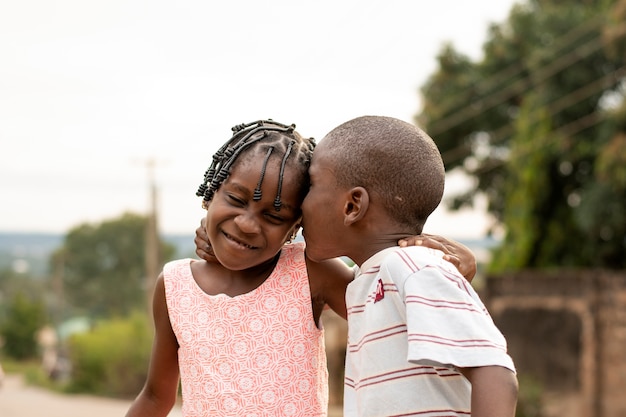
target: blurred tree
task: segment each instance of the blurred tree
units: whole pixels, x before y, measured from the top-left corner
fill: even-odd
[[[472,205],[477,192],[487,196],[489,212],[497,219],[494,227],[503,226],[507,236],[493,258],[491,270],[564,266],[626,268],[626,0],[583,1],[565,0],[527,0],[514,6],[506,23],[491,25],[481,61],[476,63],[449,45],[444,46],[438,57],[439,67],[422,88],[423,109],[415,121],[430,134],[439,146],[448,170],[459,169],[476,178],[476,187],[463,194],[454,196],[450,203],[452,210]]]
[[[63,246],[56,251],[51,258],[55,270],[60,270],[60,277],[62,284],[65,309],[73,309],[93,316],[106,317],[125,315],[138,308],[144,308],[146,299],[145,252],[147,217],[127,212],[119,218],[105,221],[99,224],[82,224],[70,230],[65,238]],[[175,251],[174,247],[161,241],[160,250],[162,260],[171,259]]]
[[[17,293],[8,304],[6,314],[0,326],[0,335],[4,343],[3,350],[8,356],[18,360],[30,359],[35,358],[38,354],[38,346],[36,338],[37,332],[43,327],[46,322],[43,304],[39,301],[30,299],[23,293]]]
[[[153,333],[152,328],[152,320],[145,315],[135,313],[127,318],[106,319],[98,322],[90,332],[73,335],[69,340],[69,354],[72,365],[72,377],[67,387],[69,392],[78,392],[125,398],[133,398],[141,388],[146,378],[148,364],[150,356]]]
[[[47,283],[45,279],[33,276],[30,272],[17,272],[13,269],[8,268],[4,269],[0,269],[0,321],[4,316],[11,301],[17,294],[29,294],[30,299],[44,299],[47,291]]]

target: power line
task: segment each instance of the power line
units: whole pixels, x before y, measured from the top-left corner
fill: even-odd
[[[611,84],[613,87],[619,83],[621,78],[626,77],[626,66],[622,66],[616,70],[564,96],[547,105],[548,116],[553,116],[563,110],[603,90],[607,89],[607,84],[611,79],[615,80]],[[490,133],[492,139],[490,144],[497,144],[502,142],[514,132],[514,128],[512,124],[506,124]],[[445,161],[454,161],[460,159],[465,153],[465,146],[461,145],[441,154]],[[527,119],[531,122],[537,121],[542,115],[537,116],[532,115]]]
[[[529,87],[530,80],[526,78],[512,80],[515,76],[521,74],[528,67],[520,63],[516,63],[480,81],[477,85],[467,89],[462,94],[463,96],[454,102],[469,100],[474,92],[487,91],[508,81],[513,81],[506,87],[485,97],[480,101],[473,103],[470,108],[466,107],[462,110],[435,122],[428,130],[433,135],[437,135],[465,121],[488,108],[498,104]],[[554,44],[553,55],[557,57],[559,52],[571,46],[583,36],[594,30],[600,29],[605,18],[598,16],[571,30],[557,39]],[[549,66],[538,72],[540,76],[532,80],[536,83],[546,79],[550,76],[574,62],[583,58],[580,49],[574,49],[557,60],[552,62]],[[589,53],[598,49],[601,45],[601,40],[599,35],[583,46],[587,48],[594,47]],[[481,101],[487,101],[487,104],[480,105]]]
[[[616,80],[610,85],[618,84],[620,78],[625,77],[624,66],[608,74],[607,74],[600,79],[592,82],[569,94],[556,100],[550,108],[550,115],[553,115],[578,102],[582,99],[606,88],[606,82],[613,78]],[[547,80],[566,65],[570,65],[586,56],[596,50],[602,47],[602,39],[598,36],[585,44],[581,51],[580,49],[572,51],[549,66],[539,72],[540,76],[533,76],[532,72],[525,81],[528,88],[533,80],[537,85]],[[442,155],[446,161],[454,161],[463,157],[466,152],[466,145],[460,145],[443,153]],[[513,132],[513,126],[506,124],[490,134],[494,138],[491,143],[497,143],[501,142]],[[617,30],[617,35],[620,37],[626,35],[626,24],[622,23]],[[469,117],[475,116],[476,111],[472,111],[472,113],[466,118],[467,112],[461,112],[461,117],[465,117],[462,121],[466,120]],[[494,94],[487,98],[495,105],[500,103],[505,100],[498,102],[493,100]],[[500,92],[496,97],[497,99],[504,94]],[[506,88],[503,93],[508,93]],[[578,59],[572,59],[577,56],[578,54]]]
[[[531,88],[540,86],[565,69],[588,57],[605,46],[599,33],[577,47],[574,43],[593,30],[601,29],[605,17],[595,19],[570,31],[558,39],[558,46],[552,51],[564,51],[567,46],[574,47],[571,51],[560,54],[554,54],[555,58],[547,64],[534,69],[525,67],[522,63],[512,65],[483,80],[461,94],[465,100],[477,92],[484,92],[508,82],[504,87],[487,95],[480,100],[455,113],[435,122],[429,129],[429,133],[434,136],[445,132],[479,114]],[[561,112],[600,92],[615,88],[626,76],[626,65],[589,82],[581,87],[542,106],[548,112],[541,114],[532,111],[527,120],[533,124],[542,117],[552,117]],[[516,149],[515,158],[524,157],[549,146],[551,138],[573,136],[600,123],[608,118],[608,113],[598,108],[596,110],[549,131],[534,138],[533,143],[523,149]],[[502,143],[514,133],[514,125],[509,123],[489,132],[492,145]],[[461,144],[441,155],[448,161],[456,161],[467,154],[467,144]],[[480,169],[481,175],[501,167],[507,163],[508,159],[492,159],[486,164],[481,164]],[[620,23],[616,28],[613,41],[626,35],[626,23]],[[526,68],[529,72],[527,76],[520,79],[513,79]],[[451,105],[446,111],[452,111]]]
[[[599,35],[580,47],[563,56],[544,67],[537,70],[530,70],[529,76],[515,81],[507,87],[479,100],[466,108],[439,121],[435,125],[429,129],[431,134],[435,136],[444,132],[497,105],[502,103],[518,94],[523,92],[534,86],[536,87],[557,73],[594,52],[602,47],[602,37]]]
[[[529,147],[522,152],[516,154],[515,157],[523,157],[535,152],[542,148],[546,147],[549,143],[548,138],[555,136],[572,136],[582,131],[599,123],[607,118],[606,114],[599,111],[595,111],[588,114],[556,129],[550,131],[535,141],[536,145]],[[481,170],[481,175],[505,164],[508,161],[502,160],[500,161],[495,161],[487,167]]]

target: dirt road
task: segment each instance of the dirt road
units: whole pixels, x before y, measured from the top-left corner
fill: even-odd
[[[130,404],[129,401],[109,399],[98,397],[82,395],[65,395],[38,388],[25,385],[21,377],[16,375],[7,375],[0,390],[0,417],[109,417],[124,416]],[[178,407],[170,412],[170,417],[177,417],[182,416]]]
[[[0,417],[124,417],[131,401],[118,400],[84,395],[65,395],[39,388],[25,385],[21,376],[13,375],[7,375],[0,390]],[[329,417],[341,417],[341,408],[334,408],[329,411]],[[169,417],[182,417],[180,409],[178,405],[169,415]]]

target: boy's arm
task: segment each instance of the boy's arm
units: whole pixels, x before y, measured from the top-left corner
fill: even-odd
[[[476,293],[463,277],[456,274],[451,265],[440,263],[439,268],[435,267],[437,260],[420,259],[423,264],[434,266],[427,268],[423,268],[411,275],[404,284],[407,316],[407,333],[415,335],[426,335],[426,337],[409,338],[409,360],[414,363],[430,362],[455,365],[471,384],[471,417],[514,417],[516,408],[518,387],[512,359],[506,352],[506,340],[497,328]],[[480,343],[471,344],[467,341],[476,341]]]
[[[444,259],[456,266],[460,273],[471,283],[477,271],[476,259],[471,250],[464,245],[458,242],[438,235],[422,234],[399,240],[399,246],[424,246],[444,252]]]
[[[199,258],[210,262],[216,260],[208,240],[208,236],[206,232],[205,225],[206,219],[204,216],[201,220],[200,225],[195,232],[194,242],[196,246],[195,253]]]
[[[347,319],[345,300],[346,287],[354,279],[354,271],[338,258],[330,259],[319,262],[315,262],[306,258],[309,279],[313,302],[314,316],[317,324],[323,306],[327,305],[342,318]],[[424,235],[418,235],[398,241],[400,246],[423,246],[440,250],[448,257],[457,261],[449,260],[458,267],[457,262],[463,262],[467,264],[465,269],[470,270],[473,264],[473,272],[470,278],[465,277],[470,281],[476,270],[475,258],[469,249],[459,243],[438,236]],[[204,232],[201,227],[196,230],[196,237],[195,241],[198,248],[202,245]],[[197,248],[196,252],[199,256],[203,253]]]
[[[403,239],[398,242],[399,246],[423,246],[442,251],[445,259],[455,265],[461,274],[471,283],[477,271],[476,259],[472,251],[461,243],[436,235],[422,234]],[[201,259],[209,261],[215,258],[212,253],[204,226],[206,218],[202,218],[200,226],[196,229],[194,240],[196,247],[195,253]]]
[[[170,322],[165,299],[165,286],[162,272],[157,280],[153,300],[153,312],[155,327],[155,332],[148,374],[144,387],[127,412],[126,417],[165,417],[175,404],[179,379],[178,356],[178,343]]]
[[[471,402],[471,417],[514,417],[516,408],[518,392],[518,382],[514,372],[504,367],[498,366],[486,366],[482,367],[464,368],[459,371],[471,382],[472,387]]]

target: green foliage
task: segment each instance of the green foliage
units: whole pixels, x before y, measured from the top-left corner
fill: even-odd
[[[5,373],[10,374],[19,374],[24,376],[25,382],[29,385],[34,385],[44,387],[51,389],[55,389],[54,385],[46,374],[41,365],[41,361],[40,358],[28,360],[17,360],[6,357],[0,357],[0,362]]]
[[[20,273],[8,268],[6,269],[0,269],[0,321],[5,314],[7,300],[11,300],[18,294],[29,294],[30,299],[43,299],[47,288],[45,280],[28,273]]]
[[[515,417],[542,417],[542,397],[543,387],[537,379],[529,375],[518,375],[519,388],[518,400]]]
[[[507,232],[503,245],[493,258],[492,272],[524,268],[548,268],[556,266],[626,268],[626,215],[626,53],[626,0],[609,0],[598,2],[580,2],[572,0],[528,0],[513,7],[507,22],[492,25],[483,48],[484,58],[476,63],[447,44],[438,56],[439,68],[422,88],[423,110],[416,118],[417,123],[428,131],[439,146],[448,170],[457,168],[476,178],[476,187],[454,197],[449,206],[456,209],[472,204],[476,193],[486,194],[488,201],[488,210]]]
[[[8,304],[6,315],[0,327],[0,334],[4,343],[3,350],[9,357],[19,360],[24,360],[36,357],[38,353],[38,346],[36,336],[38,331],[46,323],[43,304],[41,302],[28,299],[25,295],[18,293]]]
[[[63,266],[63,285],[67,309],[97,317],[108,317],[127,314],[138,307],[145,307],[146,293],[145,252],[147,218],[136,214],[127,213],[118,218],[105,221],[99,224],[82,224],[70,230],[66,236],[62,247],[54,253],[51,259],[52,264]],[[161,242],[160,248],[163,259],[169,259],[174,252],[173,246]]]
[[[153,332],[146,315],[137,313],[133,315],[128,319],[114,319],[100,322],[91,332],[73,335],[69,341],[69,354],[72,365],[71,381],[68,387],[68,391],[102,395],[106,396],[131,398],[137,394],[145,381],[151,347]]]

